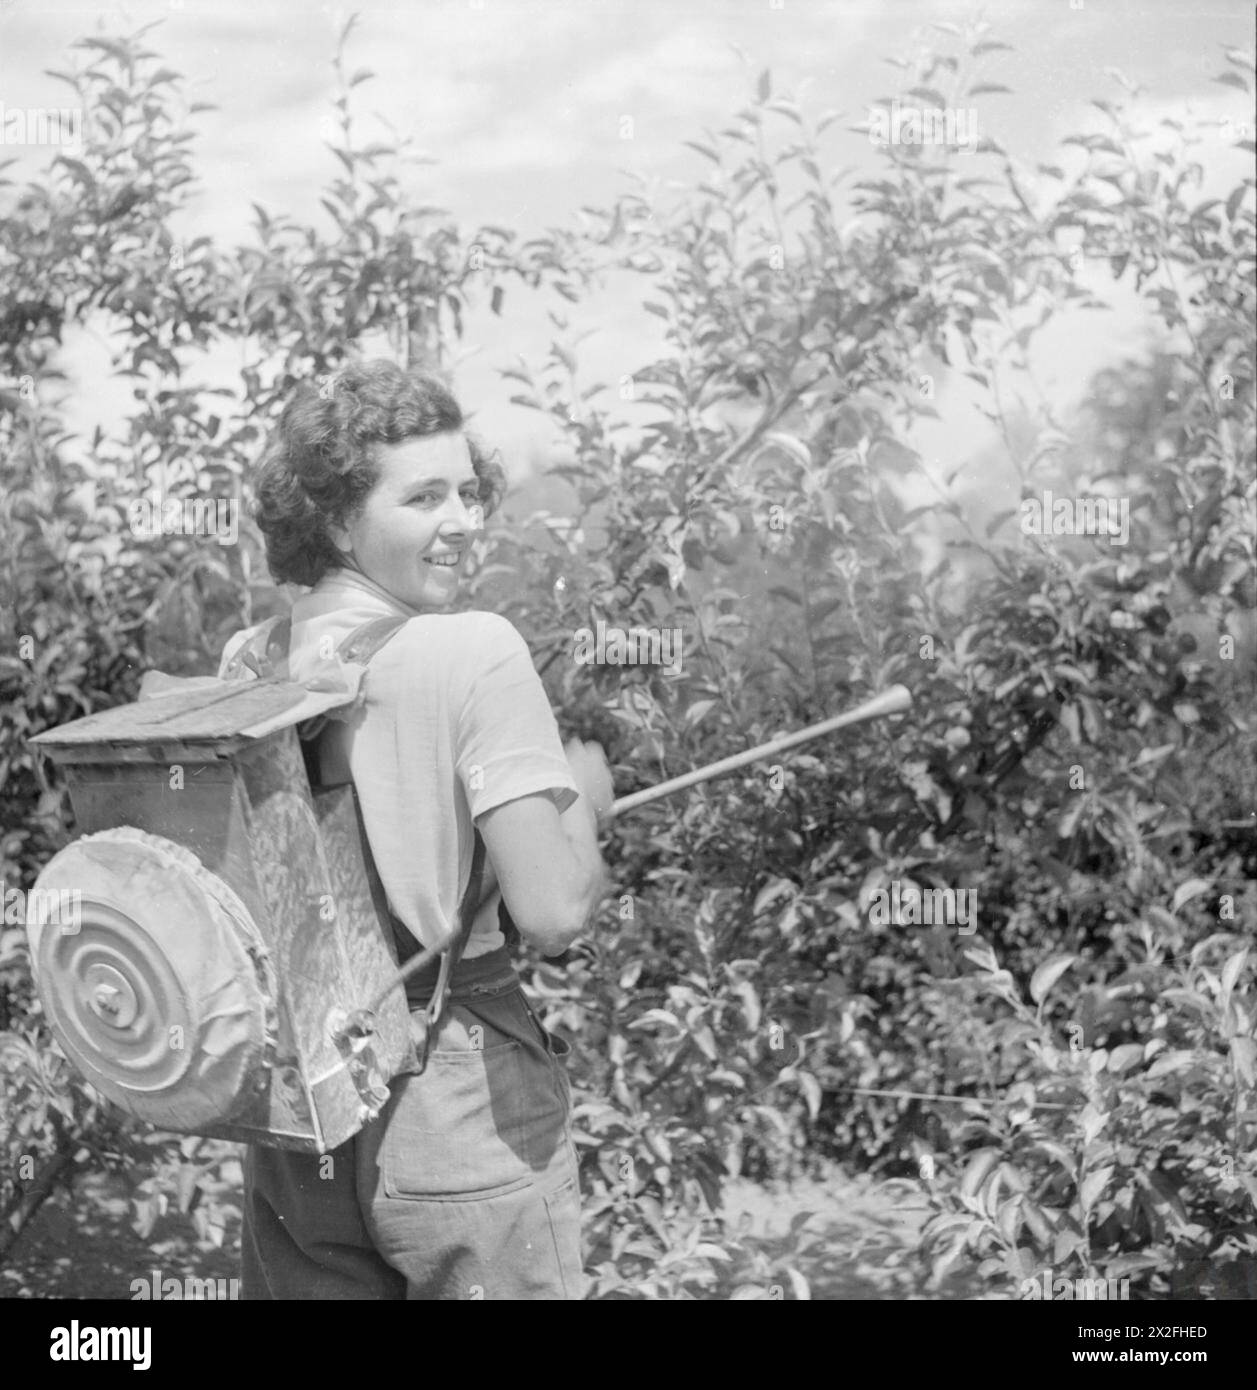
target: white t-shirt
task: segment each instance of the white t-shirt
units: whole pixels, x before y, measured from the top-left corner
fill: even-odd
[[[342,640],[360,624],[388,614],[409,619],[370,660],[363,685],[364,703],[346,722],[331,722],[322,749],[326,776],[346,767],[355,785],[375,863],[392,910],[425,947],[457,928],[458,907],[469,876],[473,844],[472,821],[497,806],[530,794],[549,793],[561,813],[576,800],[577,792],[546,693],[523,638],[506,618],[489,612],[418,613],[355,571],[335,570],[293,605],[289,668],[292,681],[311,679]],[[504,944],[496,915],[501,895],[495,890],[483,902],[464,955],[470,959]]]

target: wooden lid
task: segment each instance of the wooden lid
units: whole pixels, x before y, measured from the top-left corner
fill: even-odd
[[[165,752],[173,746],[211,746],[214,755],[225,756],[246,744],[350,702],[354,693],[343,690],[314,692],[294,683],[270,680],[228,681],[198,679],[187,686],[96,713],[36,735],[29,741],[64,762],[91,755],[109,757],[111,749],[124,758],[151,745]]]

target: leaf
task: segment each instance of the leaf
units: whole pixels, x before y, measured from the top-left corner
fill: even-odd
[[[795,435],[779,431],[770,431],[765,436],[765,443],[772,443],[787,453],[805,468],[811,468],[813,463],[811,451],[805,443]]]
[[[673,1160],[671,1145],[665,1136],[652,1128],[647,1128],[644,1134],[645,1143],[654,1155],[666,1164],[671,1164]]]
[[[757,84],[757,98],[761,103],[767,101],[771,94],[771,78],[769,69],[765,68],[760,75]]]
[[[669,1011],[658,1008],[650,1008],[626,1026],[633,1028],[639,1028],[645,1025],[658,1022],[678,1030],[682,1029],[682,1024],[675,1014]]]
[[[701,1242],[694,1247],[693,1253],[700,1257],[722,1261],[729,1261],[733,1258],[730,1253],[722,1247],[711,1242]],[[669,1244],[666,1236],[664,1234],[664,1244]]]
[[[1057,834],[1062,839],[1069,839],[1073,834],[1083,814],[1087,808],[1087,800],[1083,797],[1078,795],[1061,816],[1057,826]]]
[[[811,1301],[811,1296],[810,1284],[804,1275],[793,1266],[787,1266],[785,1271],[797,1301]]]
[[[762,1011],[758,994],[752,985],[747,981],[740,981],[734,986],[732,992],[741,1000],[743,1012],[747,1026],[752,1032],[759,1027]]]
[[[1154,1269],[1161,1263],[1161,1257],[1156,1252],[1140,1252],[1120,1256],[1108,1262],[1105,1272],[1107,1278],[1118,1278],[1147,1269]]]
[[[1177,913],[1184,904],[1202,893],[1209,891],[1212,886],[1210,881],[1199,878],[1192,878],[1181,884],[1175,892],[1172,902],[1172,911]]]
[[[990,94],[1011,93],[1011,89],[1002,84],[986,83],[979,83],[969,88],[967,95],[972,96]]]
[[[1053,1248],[1052,1264],[1056,1266],[1063,1266],[1071,1254],[1086,1247],[1086,1239],[1072,1224],[1057,1231]]]
[[[1249,1088],[1257,1084],[1257,1040],[1237,1035],[1231,1039],[1231,1049],[1233,1062],[1237,1073]]]
[[[640,1194],[634,1200],[643,1219],[666,1249],[670,1243],[661,1203],[650,1194]]]
[[[186,1214],[190,1209],[198,1189],[198,1182],[200,1175],[200,1169],[194,1164],[185,1164],[180,1167],[177,1183],[177,1198],[179,1211]]]
[[[1052,1231],[1041,1208],[1034,1202],[1024,1198],[1022,1208],[1022,1218],[1041,1247],[1045,1246],[1052,1240]]]
[[[959,1186],[959,1190],[962,1196],[975,1197],[978,1189],[999,1159],[999,1150],[992,1148],[984,1148],[974,1154],[967,1165]]]
[[[1071,743],[1076,746],[1082,744],[1082,734],[1081,719],[1078,706],[1074,704],[1068,704],[1061,708],[1058,715],[1059,721],[1069,736]]]
[[[67,167],[79,182],[89,189],[94,189],[96,182],[89,168],[80,161],[63,155],[57,157],[57,162]]]
[[[710,147],[694,141],[684,140],[683,144],[695,150],[717,164],[721,164],[721,158],[717,151]]]
[[[981,946],[965,950],[964,956],[985,971],[993,972],[998,970],[998,962],[991,947],[985,943]]]
[[[1071,954],[1051,958],[1036,969],[1031,979],[1029,988],[1031,996],[1036,1004],[1041,1004],[1054,985],[1077,958]]]
[[[1084,1211],[1090,1211],[1095,1205],[1106,1188],[1114,1172],[1114,1167],[1110,1165],[1093,1171],[1084,1179],[1080,1192],[1080,1200]]]
[[[1127,1043],[1113,1049],[1108,1058],[1108,1070],[1114,1073],[1119,1074],[1142,1062],[1144,1058],[1144,1048],[1142,1044],[1134,1043]]]
[[[1221,84],[1235,87],[1246,93],[1249,89],[1248,84],[1238,73],[1227,72],[1214,77],[1213,81]]]
[[[1001,1236],[1008,1245],[1015,1245],[1022,1215],[1021,1210],[1025,1200],[1023,1195],[1017,1194],[1008,1198],[1001,1203],[996,1214],[996,1224]]]
[[[98,50],[102,51],[112,57],[119,63],[129,68],[131,64],[131,55],[125,43],[119,40],[108,39],[95,37],[88,37],[78,41],[72,46]]]
[[[1082,1125],[1084,1144],[1089,1146],[1108,1122],[1109,1118],[1108,1112],[1098,1109],[1094,1104],[1089,1103],[1083,1110],[1079,1118]]]
[[[1187,1215],[1177,1189],[1173,1185],[1168,1175],[1160,1170],[1149,1172],[1137,1169],[1134,1176],[1150,1195],[1154,1209],[1163,1216],[1167,1213],[1173,1217],[1181,1231],[1189,1225]]]
[[[780,99],[767,104],[767,108],[790,119],[795,123],[801,126],[804,121],[793,103]],[[796,146],[792,148],[791,154],[797,154],[800,147]]]
[[[1246,961],[1248,954],[1248,948],[1243,948],[1231,956],[1226,962],[1221,975],[1221,993],[1224,998],[1229,997],[1233,990]]]
[[[1236,1175],[1242,1185],[1253,1203],[1255,1211],[1257,1209],[1257,1176],[1250,1174],[1241,1172]]]
[[[693,1030],[692,1037],[701,1052],[711,1061],[716,1061],[719,1055],[715,1037],[709,1025],[703,1024]]]
[[[962,1234],[954,1239],[948,1247],[933,1260],[931,1267],[931,1277],[935,1283],[939,1283],[948,1270],[959,1258],[965,1249],[966,1237]]]
[[[804,1094],[810,1118],[815,1121],[818,1117],[822,1099],[822,1092],[820,1084],[816,1077],[808,1072],[797,1072],[797,1081]]]
[[[683,720],[683,726],[688,729],[695,727],[719,702],[714,699],[703,699],[694,702],[686,711]]]
[[[1175,751],[1177,744],[1169,744],[1142,748],[1134,763],[1135,767],[1144,766],[1153,762],[1159,761]]]

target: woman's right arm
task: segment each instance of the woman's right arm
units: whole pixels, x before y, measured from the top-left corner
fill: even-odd
[[[600,746],[573,741],[562,747],[554,715],[523,639],[505,617],[478,612],[459,619],[464,661],[451,700],[458,713],[455,735],[458,769],[475,823],[483,836],[494,878],[520,935],[547,955],[560,953],[579,935],[606,890],[607,878],[597,840],[597,818],[610,810],[613,794],[610,773]]]
[[[545,955],[555,955],[566,949],[582,932],[609,884],[597,839],[597,814],[588,794],[583,793],[561,814],[548,792],[521,797],[484,813],[478,824],[505,903],[521,935]]]

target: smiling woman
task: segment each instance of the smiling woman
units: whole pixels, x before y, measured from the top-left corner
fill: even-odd
[[[347,368],[325,392],[302,386],[284,410],[258,479],[258,516],[274,577],[310,587],[292,607],[290,678],[310,682],[349,635],[382,619],[397,629],[368,667],[361,708],[324,730],[313,754],[324,782],[353,781],[370,855],[381,881],[401,956],[460,934],[445,1012],[438,1005],[419,1071],[394,1078],[381,1116],[327,1156],[252,1146],[245,1164],[244,1294],[248,1298],[571,1298],[580,1296],[579,1206],[564,1043],[545,1032],[524,997],[498,918],[503,906],[523,939],[548,955],[562,950],[582,931],[606,884],[596,829],[612,798],[606,762],[592,745],[562,746],[552,710],[521,635],[499,614],[450,611],[468,549],[502,492],[502,472],[465,431],[459,405],[440,381],[378,361]],[[441,990],[431,969],[413,976],[406,990],[413,1010],[425,1010]],[[484,855],[485,873],[479,893],[476,866]]]
[[[278,580],[312,587],[330,570],[354,561],[356,545],[371,544],[371,559],[384,559],[378,550],[390,551],[395,563],[404,547],[412,558],[425,524],[435,532],[445,520],[442,509],[452,493],[465,503],[476,530],[499,503],[504,490],[504,475],[499,465],[466,430],[463,414],[451,392],[436,378],[404,370],[384,360],[348,366],[328,387],[300,386],[285,408],[256,480],[257,520],[266,538],[270,569]],[[427,523],[402,521],[397,508],[410,508]],[[374,522],[385,521],[386,534],[376,536]],[[426,550],[435,537],[429,536],[419,549]]]

